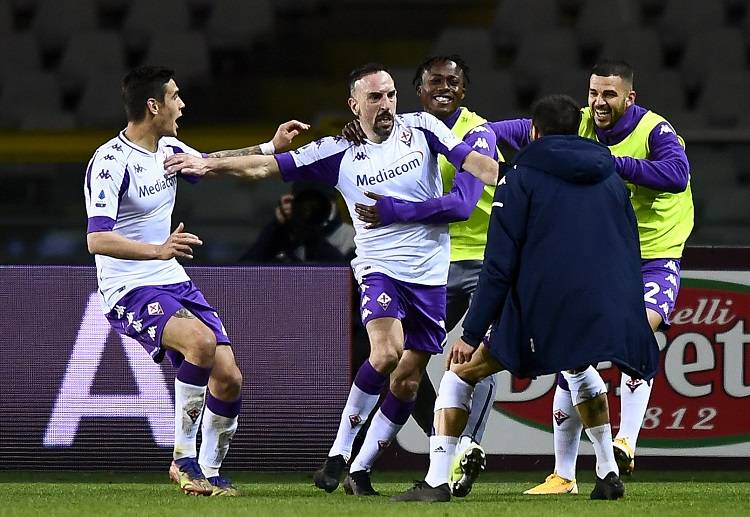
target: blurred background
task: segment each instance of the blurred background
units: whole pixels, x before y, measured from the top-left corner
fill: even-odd
[[[585,105],[590,67],[600,57],[624,58],[635,67],[636,102],[665,116],[686,140],[696,206],[696,226],[688,245],[750,245],[750,55],[750,0],[243,0],[0,0],[0,263],[92,264],[85,245],[86,218],[82,189],[85,166],[93,151],[125,125],[118,81],[130,67],[155,63],[173,68],[186,105],[178,138],[202,151],[242,147],[270,140],[279,123],[293,117],[313,124],[313,130],[299,142],[338,132],[351,117],[347,105],[346,73],[362,62],[379,61],[391,68],[399,93],[399,112],[415,111],[419,106],[411,83],[416,66],[428,55],[460,53],[471,68],[465,105],[490,120],[528,116],[530,103],[540,95],[563,91]],[[237,263],[273,218],[281,197],[292,189],[278,181],[245,184],[223,179],[192,186],[181,182],[173,222],[183,221],[207,243],[196,256],[197,263]]]

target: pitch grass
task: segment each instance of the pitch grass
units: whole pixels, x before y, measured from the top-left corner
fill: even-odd
[[[232,477],[243,492],[243,497],[233,498],[188,497],[182,494],[166,478],[166,474],[56,473],[0,471],[0,516],[85,516],[92,515],[121,516],[176,516],[225,517],[235,515],[250,517],[267,515],[276,517],[287,516],[419,516],[456,515],[461,517],[502,515],[527,517],[540,515],[563,516],[567,515],[604,517],[615,516],[700,516],[750,515],[750,472],[690,472],[676,473],[640,472],[632,479],[626,479],[626,499],[618,501],[590,501],[588,496],[593,487],[593,472],[580,471],[579,496],[523,496],[522,491],[541,481],[547,473],[485,473],[469,497],[446,503],[391,503],[387,497],[407,489],[419,474],[374,473],[373,484],[386,497],[358,498],[346,496],[341,489],[330,495],[313,488],[310,474],[271,474],[237,473]]]

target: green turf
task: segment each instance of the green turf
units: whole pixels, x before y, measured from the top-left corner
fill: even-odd
[[[0,516],[90,515],[181,516],[198,515],[202,517],[240,515],[251,517],[258,515],[284,516],[288,515],[309,516],[359,515],[396,516],[443,515],[478,516],[503,515],[528,517],[537,515],[614,516],[636,517],[640,516],[735,515],[750,515],[750,472],[661,473],[641,472],[634,479],[626,479],[626,499],[614,502],[590,501],[587,496],[593,487],[593,472],[580,472],[579,496],[522,496],[521,492],[542,480],[546,473],[485,473],[469,497],[439,504],[415,503],[390,503],[387,497],[357,498],[345,496],[341,489],[330,495],[314,488],[309,474],[259,474],[237,473],[233,477],[245,496],[236,498],[196,498],[183,495],[165,479],[167,474],[52,473],[0,471]],[[416,474],[375,473],[373,483],[386,497],[408,488]]]

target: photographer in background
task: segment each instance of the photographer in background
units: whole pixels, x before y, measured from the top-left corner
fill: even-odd
[[[348,263],[354,257],[353,226],[342,221],[336,203],[336,190],[315,182],[295,182],[292,188],[292,192],[281,197],[275,211],[275,219],[263,229],[253,245],[239,260],[243,262],[282,263],[320,263],[329,264]]]

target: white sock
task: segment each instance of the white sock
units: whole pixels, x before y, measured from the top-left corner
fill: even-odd
[[[428,472],[424,479],[432,488],[449,482],[451,466],[455,454],[458,438],[450,436],[430,436],[430,463]]]
[[[586,433],[592,442],[596,456],[596,474],[598,478],[602,479],[610,472],[615,472],[619,477],[619,470],[615,460],[612,445],[612,439],[611,428],[609,424],[605,424],[599,426],[586,429]]]
[[[367,420],[370,413],[376,405],[379,398],[379,394],[369,394],[363,391],[353,384],[343,411],[337,435],[328,455],[330,457],[342,454],[347,462],[351,456],[352,446],[356,435]]]
[[[218,476],[220,467],[227,453],[232,439],[237,429],[238,421],[238,417],[229,418],[213,413],[210,408],[206,407],[203,415],[201,432],[202,436],[202,440],[198,459],[201,469],[206,477]]]
[[[173,459],[180,459],[186,457],[196,457],[196,439],[206,396],[207,387],[188,384],[175,379],[175,426]]]
[[[621,377],[620,395],[621,413],[620,427],[617,434],[617,438],[623,438],[627,439],[629,445],[635,450],[637,441],[649,400],[653,384],[653,380],[648,382],[638,379],[633,379],[629,376],[623,373]]]
[[[361,470],[369,471],[374,463],[376,459],[383,450],[388,447],[403,425],[394,423],[379,410],[375,414],[366,435],[359,453],[353,461],[350,468],[350,472],[363,471]]]
[[[472,397],[471,408],[468,417],[467,423],[462,433],[456,453],[460,454],[472,441],[476,443],[481,443],[489,416],[492,410],[492,406],[495,400],[496,388],[495,375],[489,375],[475,385]],[[464,437],[469,437],[471,440],[465,440]]]
[[[565,390],[558,385],[555,391],[553,403],[553,436],[555,456],[555,472],[562,477],[569,480],[575,479],[576,471],[576,463],[579,450],[581,433],[583,428],[580,418],[572,403],[571,393]]]
[[[591,365],[588,368],[580,372],[572,373],[568,371],[563,371],[562,374],[568,384],[570,391],[573,404],[577,406],[582,403],[595,398],[600,395],[607,393],[606,386],[598,371]]]

